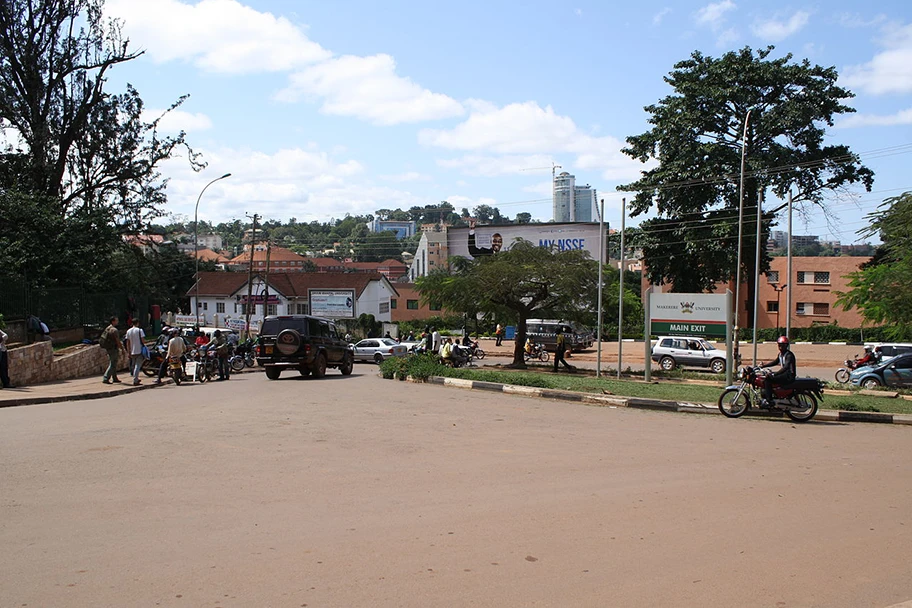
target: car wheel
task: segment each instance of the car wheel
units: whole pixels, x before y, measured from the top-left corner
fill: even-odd
[[[298,370],[301,376],[306,377],[310,375],[312,371],[308,368],[303,366],[299,368],[298,369]]]
[[[353,357],[349,354],[345,354],[343,360],[341,367],[340,365],[340,370],[342,374],[346,376],[351,374],[353,370]]]
[[[667,356],[660,359],[660,367],[665,371],[670,371],[675,370],[676,364],[673,358]]]
[[[312,369],[312,373],[315,378],[322,378],[326,375],[327,364],[325,354],[319,353],[316,358],[314,365]]]
[[[373,358],[374,362],[378,364],[382,363],[383,359],[383,356],[379,353],[375,353],[374,357]]]
[[[724,373],[726,368],[726,364],[724,360],[720,359],[715,359],[711,361],[710,367],[713,373],[719,374]]]
[[[268,379],[272,380],[276,380],[280,377],[281,369],[277,367],[271,366],[265,366],[265,373]]]
[[[866,378],[861,384],[863,388],[868,389],[873,389],[881,386],[881,382],[877,379],[872,377],[870,378]]]

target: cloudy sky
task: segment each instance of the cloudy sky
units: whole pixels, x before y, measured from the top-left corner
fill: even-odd
[[[257,213],[269,219],[313,221],[449,200],[458,210],[483,203],[498,206],[506,216],[526,211],[542,221],[551,219],[550,180],[554,163],[597,189],[606,202],[606,220],[619,225],[621,197],[615,186],[635,179],[642,166],[620,153],[625,138],[647,130],[645,107],[671,92],[662,77],[695,50],[716,57],[729,50],[775,44],[777,56],[787,53],[839,70],[841,84],[854,91],[856,114],[841,119],[828,133],[828,142],[849,144],[877,174],[873,193],[842,194],[830,202],[838,222],[812,212],[797,231],[852,243],[864,217],[886,198],[912,189],[912,8],[907,1],[720,2],[478,2],[441,3],[412,0],[314,2],[302,0],[107,0],[107,13],[122,19],[134,48],[146,51],[141,58],[116,68],[109,81],[112,90],[132,82],[154,116],[184,93],[191,98],[165,121],[166,128],[187,130],[191,146],[203,153],[209,168],[195,175],[181,158],[163,165],[169,179],[169,213],[189,215],[204,184],[229,171],[233,176],[210,187],[200,206],[199,217],[218,222]]]

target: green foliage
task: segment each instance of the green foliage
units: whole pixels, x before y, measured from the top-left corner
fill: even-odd
[[[380,363],[380,370],[383,377],[387,379],[397,378],[402,379],[409,376],[416,380],[425,381],[432,376],[442,375],[448,367],[440,363],[438,356],[432,353],[423,353],[421,354],[413,354],[406,357],[391,357]]]
[[[750,48],[729,52],[717,60],[695,51],[689,59],[677,63],[665,79],[675,92],[647,108],[651,130],[628,138],[624,153],[643,162],[657,163],[638,180],[619,189],[636,193],[630,205],[633,217],[654,210],[659,217],[643,222],[633,245],[641,247],[652,283],[672,283],[675,291],[713,291],[715,282],[729,279],[735,274],[740,196],[740,175],[742,151],[746,160],[742,260],[744,269],[754,268],[756,213],[760,192],[769,189],[780,199],[795,192],[794,201],[822,206],[826,192],[857,182],[870,189],[874,176],[845,145],[824,145],[824,127],[832,124],[835,116],[855,111],[843,102],[854,94],[838,86],[836,69],[811,65],[807,60],[793,64],[791,54],[771,60],[772,47],[753,52]],[[766,239],[773,216],[767,213],[762,219],[761,239]],[[764,252],[760,270],[768,269],[768,255]]]
[[[597,279],[597,264],[583,251],[556,251],[536,246],[526,241],[518,241],[508,250],[474,260],[458,260],[453,270],[441,269],[417,280],[417,286],[424,302],[442,302],[451,310],[463,311],[472,316],[477,312],[509,315],[516,318],[517,324],[513,365],[524,366],[522,350],[526,335],[526,320],[539,315],[546,317],[555,316],[575,320],[591,313]]]
[[[422,319],[400,322],[399,327],[400,337],[408,334],[409,331],[413,331],[417,338],[426,327],[436,327],[439,331],[444,332],[448,330],[453,330],[462,329],[464,322],[464,317],[460,315],[448,315],[446,316],[433,316],[426,319]]]
[[[382,361],[379,366],[382,377],[386,379],[395,379],[403,380],[407,378],[409,374],[409,361],[410,357],[391,357]]]
[[[837,301],[844,309],[859,308],[864,319],[872,324],[883,325],[891,339],[901,339],[912,334],[912,262],[912,194],[907,192],[899,196],[887,199],[876,212],[868,215],[870,226],[858,232],[864,236],[879,236],[883,244],[878,249],[873,259],[859,270],[849,275],[849,292],[840,293]]]

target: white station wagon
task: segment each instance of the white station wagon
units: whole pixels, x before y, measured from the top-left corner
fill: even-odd
[[[716,348],[713,344],[702,338],[682,336],[674,336],[670,337],[660,337],[652,349],[651,359],[659,364],[663,370],[670,371],[678,367],[698,367],[709,368],[715,373],[724,373],[726,368],[726,351]]]

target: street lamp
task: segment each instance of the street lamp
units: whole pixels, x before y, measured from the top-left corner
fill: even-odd
[[[200,323],[200,316],[199,311],[200,307],[199,296],[199,284],[200,280],[199,275],[198,233],[198,209],[201,198],[206,189],[214,183],[220,180],[230,177],[231,173],[227,173],[211,181],[203,188],[198,197],[195,208],[194,215],[194,251],[196,263],[195,301],[196,315],[196,326],[199,327]]]
[[[734,334],[733,357],[735,362],[739,361],[739,334],[740,300],[741,271],[742,259],[743,217],[744,193],[745,164],[746,160],[746,139],[749,119],[751,112],[759,107],[757,104],[749,107],[745,116],[743,129],[740,172],[739,216],[738,227],[738,243],[735,292],[735,309]]]
[[[777,322],[776,324],[777,334],[779,333],[780,323],[779,324],[780,306],[780,296],[781,292],[785,290],[789,286],[786,284],[780,285],[782,286],[772,285],[777,294],[777,311],[776,309],[777,317]]]

